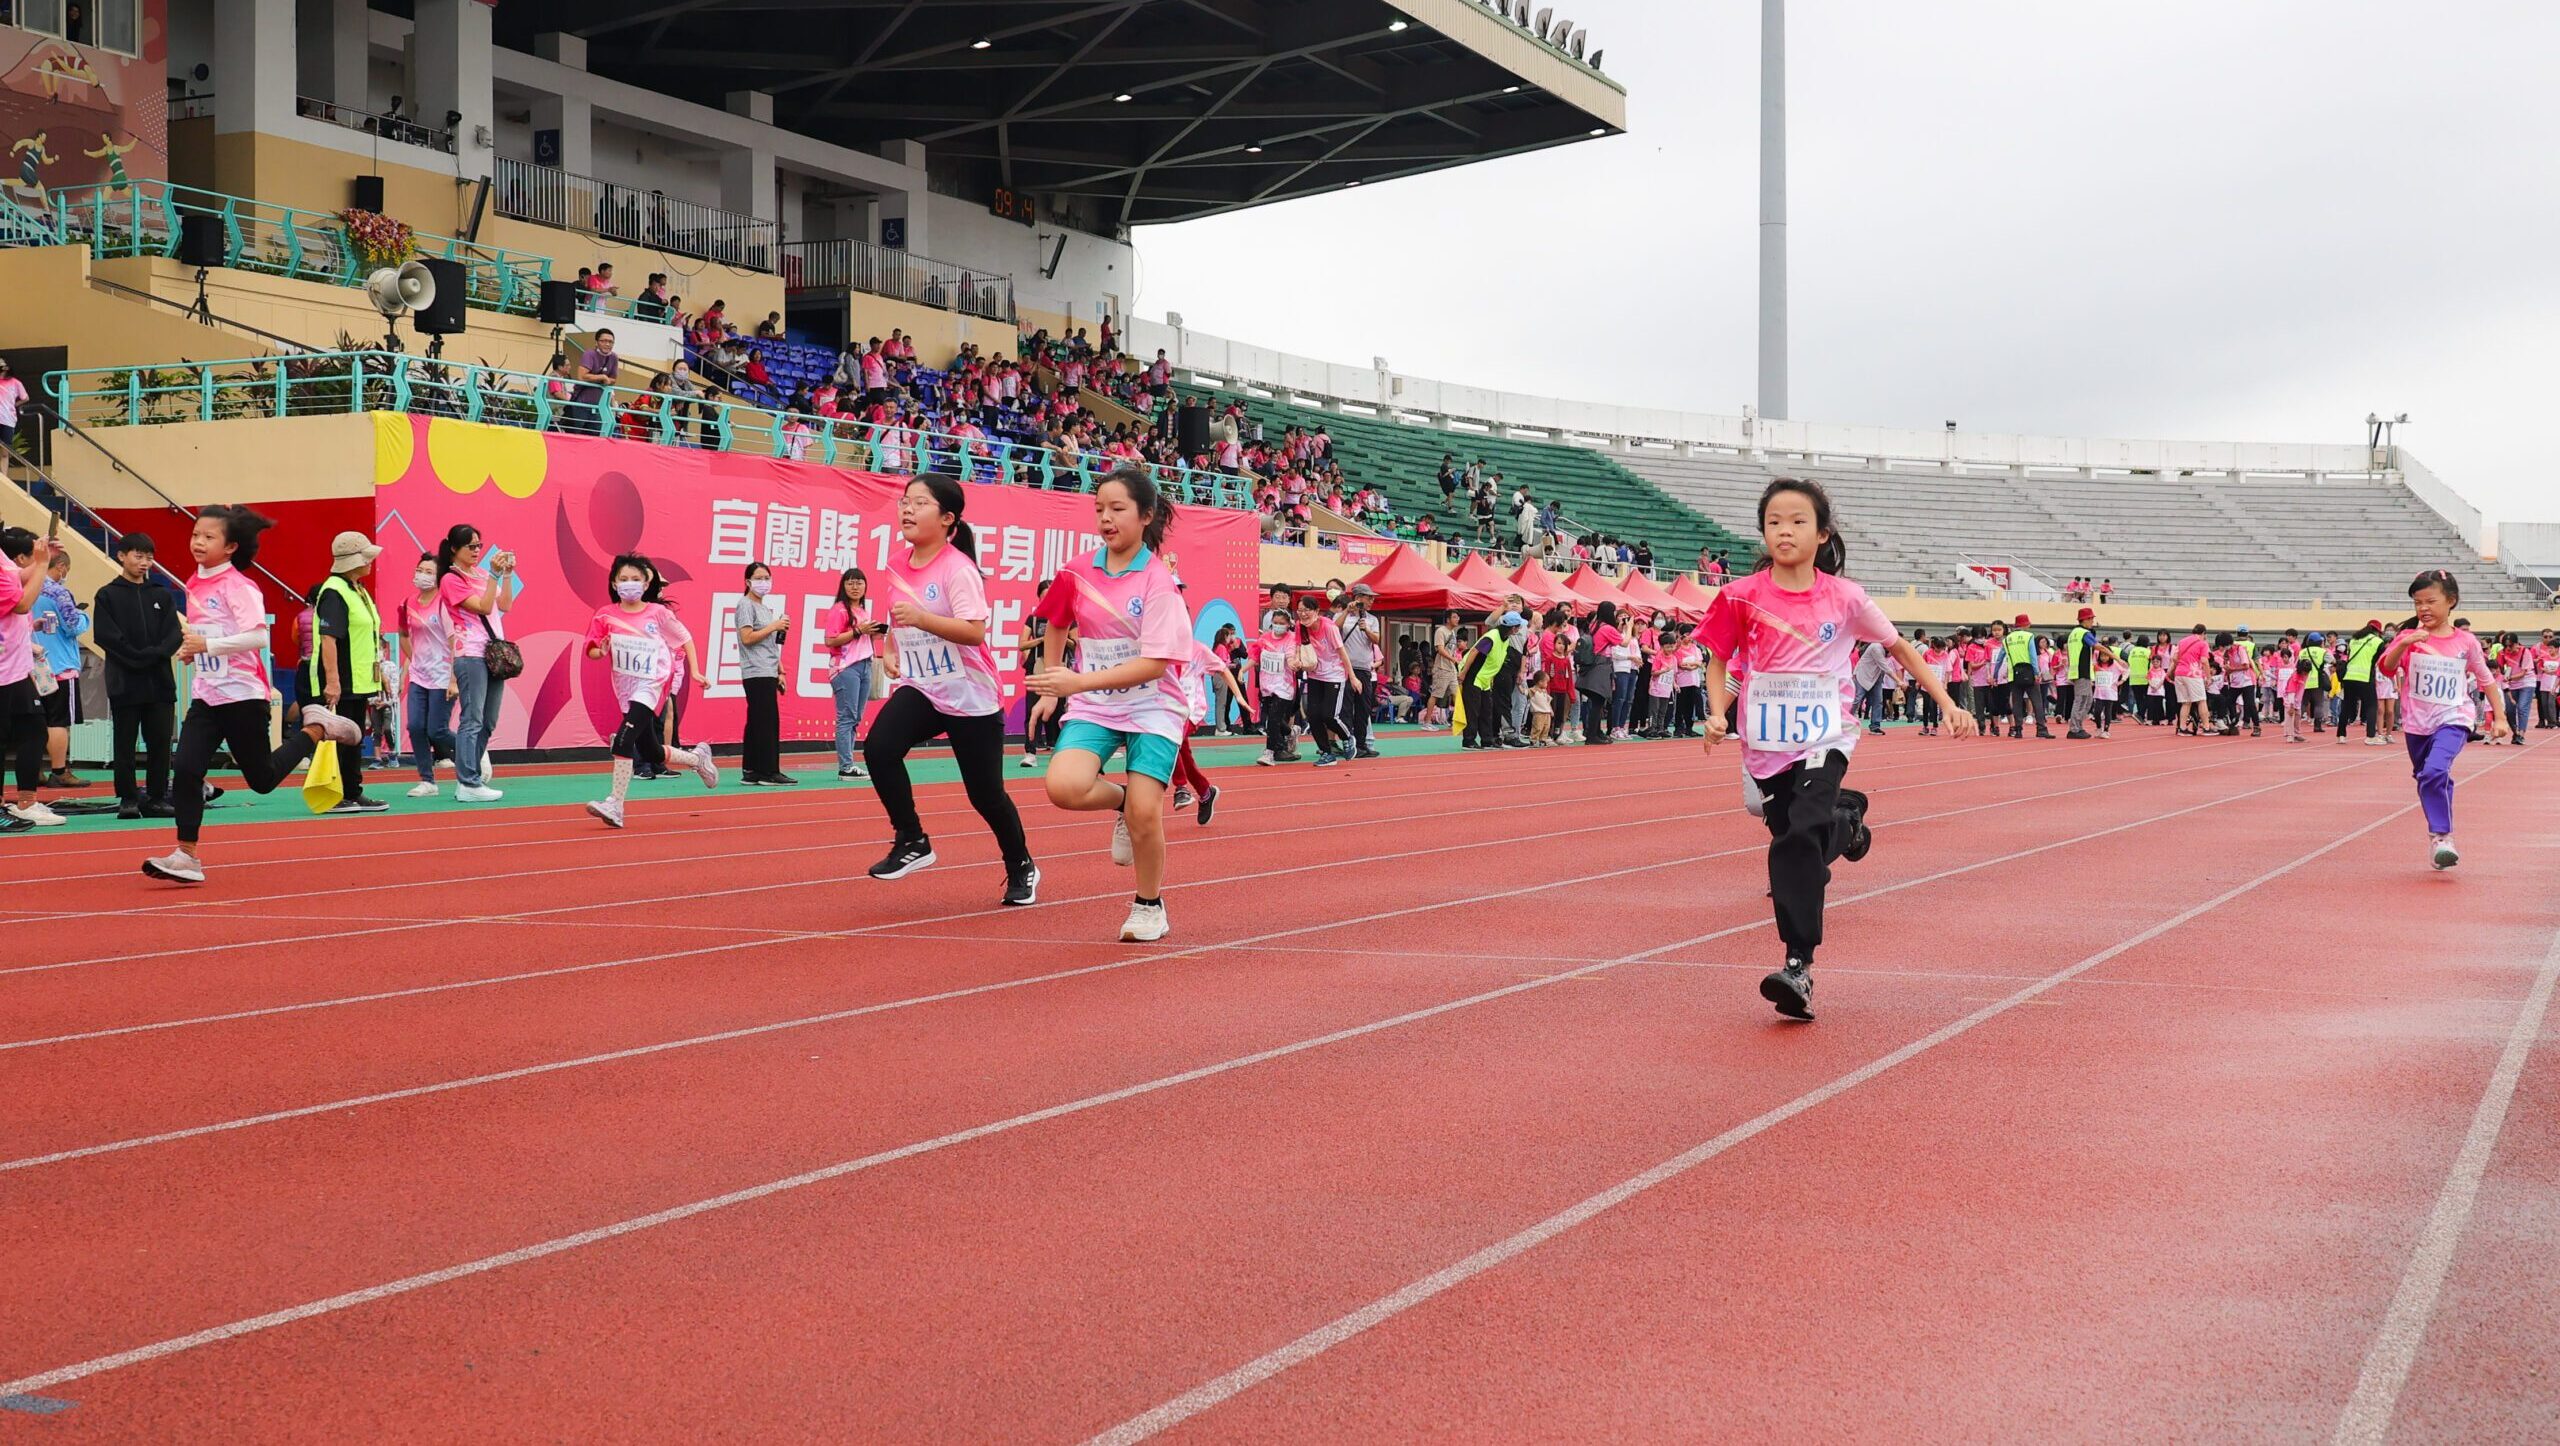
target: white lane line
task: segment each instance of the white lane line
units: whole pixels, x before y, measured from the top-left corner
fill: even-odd
[[[2001,999],[1600,1192],[1521,1231],[1331,1321],[1262,1356],[1089,1438],[1085,1446],[1134,1446],[1533,1249],[1587,1221],[1889,1071],[2086,972],[2296,870],[2414,810],[2410,804],[2036,981]]]
[[[2388,1436],[2400,1398],[2424,1340],[2533,1045],[2538,1037],[2560,973],[2560,932],[2556,932],[2476,1109],[2468,1130],[2388,1308],[2333,1437],[2334,1446],[2379,1446]]]
[[[24,1394],[508,1267],[804,1188],[874,1168],[1451,1013],[1769,925],[1762,921],[1720,929],[1575,970],[1521,982],[1037,1110],[462,1263],[369,1286],[0,1383],[0,1395]],[[1837,904],[1852,904],[2201,811],[2363,766],[2361,761],[2062,840],[1955,867],[1852,895]],[[2362,836],[2395,814],[2322,847],[2296,865]]]
[[[851,881],[834,875],[811,879],[793,879],[685,893],[661,894],[638,900],[621,898],[483,917],[479,920],[525,921],[550,915],[629,907],[636,903],[677,903],[738,896]],[[276,941],[251,939],[0,968],[0,978],[74,968],[267,947]],[[1196,833],[1174,839],[1172,845],[1186,848],[1228,840],[1266,838],[1378,826],[1376,820],[1349,820],[1241,832],[1221,831],[1215,835]],[[2079,766],[2075,763],[2057,763],[1899,785],[1873,793],[1901,793],[1981,781],[1992,781]],[[434,920],[409,920],[373,927],[298,936],[291,943],[309,943],[448,927],[462,920],[451,918]],[[536,875],[573,874],[677,864],[698,861],[689,856],[672,859],[536,870],[523,873],[465,878],[446,882],[463,885]],[[235,905],[371,892],[370,888],[322,890],[209,901],[206,919],[219,920]],[[1550,808],[1554,799],[1538,799],[1431,813],[1399,815],[1394,823]],[[1626,798],[1668,796],[1720,788],[1719,784],[1696,784],[1676,787],[1657,787],[1576,799],[1577,803],[1612,801]],[[1319,867],[1368,862],[1481,846],[1480,842],[1412,853],[1335,859]],[[1002,908],[988,908],[911,922],[930,923],[1019,912]],[[841,850],[846,845],[841,843],[761,851],[761,856]],[[1742,815],[1743,809],[1709,809],[1689,816],[1702,820]],[[1097,856],[1106,850],[1088,849],[1050,855],[1048,860]],[[2126,761],[2177,754],[2183,750],[2166,749],[2147,754],[2127,755]],[[1038,908],[1089,901],[1091,896],[1043,903]],[[2245,760],[2235,759],[2200,767],[2217,767]],[[1199,881],[1210,884],[1233,881],[1226,878]],[[70,916],[56,914],[45,916],[53,920]],[[726,851],[710,857],[730,858]],[[1592,832],[1597,828],[1565,832]],[[93,919],[93,913],[76,916]],[[1238,877],[1261,878],[1264,874]]]
[[[916,921],[896,921],[841,930],[814,930],[743,940],[730,940],[683,949],[580,964],[284,1004],[0,1042],[0,1053],[408,998],[588,973],[733,951],[850,937],[889,937],[896,930],[931,923],[1023,911],[998,907]],[[1479,849],[1481,840],[1398,853],[1328,861],[1200,881],[1189,888],[1236,883],[1251,883],[1311,871],[1331,871],[1349,865]],[[2222,764],[2202,764],[2156,774],[2116,778],[2100,783],[2013,800],[1974,805],[1903,821],[1913,823],[2068,796],[2226,766]],[[1539,834],[1513,836],[1505,842],[1515,844],[1599,832],[1610,832],[1633,826],[1685,822],[1698,815],[1672,815],[1649,819],[1628,820]],[[1758,843],[1578,878],[1565,882],[1585,882],[1757,851],[1766,846]],[[1433,904],[1359,919],[1315,925],[1301,932],[1312,932],[1450,906]],[[1118,898],[1127,891],[1123,887],[1046,903],[1041,908]],[[1478,902],[1512,896],[1517,890],[1452,903]]]

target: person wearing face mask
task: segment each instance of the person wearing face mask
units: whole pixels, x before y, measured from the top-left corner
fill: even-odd
[[[747,595],[738,602],[732,615],[740,646],[741,678],[747,705],[741,760],[742,780],[749,785],[790,785],[798,782],[781,768],[779,705],[781,686],[781,658],[790,623],[783,611],[769,600],[772,584],[770,568],[757,562],[745,568]]]
[[[440,796],[434,773],[436,759],[453,760],[455,741],[451,723],[458,692],[434,557],[421,557],[413,573],[413,594],[399,602],[395,617],[403,639],[406,680],[403,702],[403,726],[419,780],[407,796],[420,799]]]
[[[628,789],[638,763],[658,770],[670,766],[693,770],[707,787],[717,787],[719,770],[708,743],[686,750],[665,744],[657,711],[661,697],[673,683],[678,652],[691,646],[692,638],[679,619],[660,599],[660,578],[648,559],[631,553],[615,557],[608,575],[614,600],[599,608],[584,637],[586,655],[607,665],[616,702],[623,706],[623,720],[612,739],[612,784],[607,798],[587,804],[589,814],[613,829],[624,828]]]

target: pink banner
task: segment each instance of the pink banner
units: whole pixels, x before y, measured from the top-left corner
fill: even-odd
[[[1400,543],[1392,538],[1359,537],[1342,535],[1336,538],[1338,553],[1343,563],[1361,566],[1373,566],[1393,553]]]
[[[474,525],[493,546],[516,553],[522,588],[503,629],[525,652],[526,674],[510,685],[495,744],[502,750],[601,747],[619,721],[604,667],[576,645],[606,596],[609,559],[625,551],[650,557],[668,579],[667,601],[694,632],[709,678],[694,680],[686,698],[684,735],[728,744],[740,738],[745,713],[731,611],[744,593],[744,566],[758,560],[774,568],[773,600],[796,620],[784,653],[782,731],[785,741],[834,738],[833,700],[817,637],[841,569],[858,565],[877,580],[895,541],[895,506],[907,479],[782,460],[377,413],[377,591],[390,614],[414,565],[455,522]],[[993,611],[990,638],[1003,671],[1009,718],[1020,721],[1023,626],[1039,585],[1067,559],[1096,546],[1090,496],[973,484],[967,502]],[[1248,512],[1183,506],[1165,548],[1184,581],[1198,636],[1206,640],[1249,608],[1259,584],[1258,519]]]

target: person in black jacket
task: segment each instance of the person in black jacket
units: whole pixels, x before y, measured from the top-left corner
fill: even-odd
[[[184,598],[151,574],[156,550],[151,536],[136,531],[117,540],[113,556],[122,573],[99,590],[93,601],[94,640],[107,659],[106,688],[112,720],[113,774],[121,819],[175,817],[168,794],[175,694],[172,661],[182,641]],[[147,791],[136,789],[134,756],[137,733],[146,752]]]

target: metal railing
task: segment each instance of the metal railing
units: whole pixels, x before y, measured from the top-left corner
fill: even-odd
[[[662,391],[590,385],[572,379],[442,362],[385,351],[348,351],[217,360],[160,367],[93,369],[47,373],[42,382],[57,411],[75,426],[95,429],[180,422],[392,411],[811,462],[895,475],[944,470],[977,481],[1086,493],[1118,463],[1089,454],[1070,462],[1042,446],[989,436],[918,433]],[[1252,497],[1243,479],[1188,467],[1147,468],[1175,501],[1250,510]]]
[[[1015,320],[1013,279],[1006,275],[982,275],[969,268],[904,251],[852,240],[792,243],[781,248],[781,269],[788,291],[857,291],[1008,323]]]
[[[552,167],[500,158],[494,162],[494,197],[499,212],[512,218],[589,234],[602,238],[766,272],[775,270],[779,231],[775,222],[628,185],[572,174]]]
[[[194,214],[217,216],[224,224],[226,267],[344,286],[361,286],[373,268],[349,242],[341,217],[153,180],[134,180],[123,186],[85,185],[52,192],[64,240],[87,244],[96,258],[177,255],[182,217]],[[426,232],[411,233],[414,252],[456,261],[465,268],[468,305],[530,317],[538,313],[541,283],[550,276],[551,258],[524,256]]]
[[[456,139],[453,132],[392,115],[375,113],[309,96],[298,96],[296,105],[297,115],[389,140],[451,154],[457,152]]]

